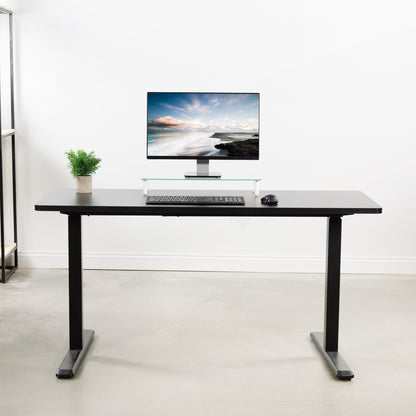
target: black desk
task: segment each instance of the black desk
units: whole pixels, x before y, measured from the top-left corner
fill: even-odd
[[[90,215],[197,216],[201,217],[205,216],[272,217],[288,216],[293,217],[328,217],[326,267],[326,282],[324,332],[312,332],[311,337],[339,380],[349,380],[355,376],[338,352],[339,307],[342,216],[356,214],[374,214],[382,212],[382,208],[363,193],[356,191],[263,191],[259,197],[248,191],[153,191],[154,194],[168,194],[241,195],[245,197],[246,206],[169,206],[145,205],[145,198],[140,190],[104,189],[95,189],[92,194],[77,194],[71,189],[59,189],[52,192],[35,205],[37,211],[57,211],[68,216],[69,256],[69,349],[56,373],[58,378],[70,378],[74,376],[94,336],[94,330],[83,329],[82,308],[82,258],[81,235],[81,215]],[[267,193],[277,194],[279,201],[279,206],[261,206],[260,198]]]

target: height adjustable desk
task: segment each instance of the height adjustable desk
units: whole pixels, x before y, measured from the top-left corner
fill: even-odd
[[[122,216],[127,215],[146,216],[245,217],[292,217],[327,217],[326,277],[324,331],[311,333],[312,339],[338,379],[349,380],[355,376],[338,351],[339,308],[340,286],[341,238],[342,216],[360,214],[376,214],[382,212],[382,208],[363,193],[356,191],[264,191],[257,197],[250,191],[154,191],[155,194],[178,195],[242,195],[245,199],[245,206],[224,206],[146,205],[146,198],[140,190],[106,189],[95,189],[92,194],[77,194],[73,189],[58,189],[45,196],[34,208],[39,211],[57,211],[68,216],[69,294],[69,349],[56,373],[57,378],[70,378],[74,376],[85,355],[94,335],[94,330],[83,329],[82,294],[82,268],[81,219],[83,215],[101,215]],[[278,195],[279,206],[261,206],[260,197],[270,193]]]

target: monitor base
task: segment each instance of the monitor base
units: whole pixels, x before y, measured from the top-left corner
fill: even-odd
[[[212,179],[216,178],[217,179],[221,178],[221,173],[219,172],[211,172],[208,174],[201,174],[197,172],[185,172],[185,175],[184,173],[185,178],[208,178],[206,179],[212,178]]]

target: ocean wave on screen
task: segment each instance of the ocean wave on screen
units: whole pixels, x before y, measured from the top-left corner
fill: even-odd
[[[211,133],[202,133],[203,135],[201,138],[201,133],[183,136],[175,134],[174,136],[167,133],[161,134],[159,133],[151,138],[148,143],[148,154],[151,156],[209,156],[221,154],[219,150],[215,148],[215,144],[217,144],[222,140],[209,137]]]

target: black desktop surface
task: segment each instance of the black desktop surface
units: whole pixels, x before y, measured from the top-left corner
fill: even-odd
[[[94,189],[91,194],[77,194],[74,189],[56,189],[47,195],[35,205],[35,210],[42,211],[57,211],[67,214],[94,215],[150,215],[173,216],[272,216],[290,216],[299,217],[318,216],[322,217],[358,214],[373,214],[382,212],[382,208],[363,193],[359,191],[315,191],[269,190],[260,192],[260,196],[256,197],[252,191],[230,190],[221,191],[217,190],[152,190],[148,195],[228,195],[243,196],[245,200],[245,206],[212,206],[178,205],[146,205],[146,197],[140,189]],[[273,194],[277,196],[279,202],[277,206],[267,206],[261,204],[261,197],[267,194]]]

